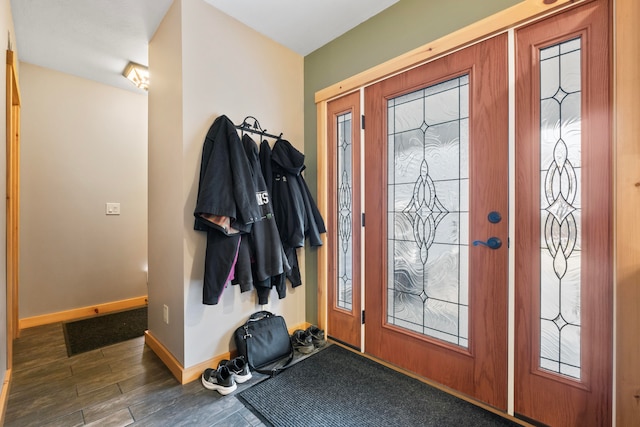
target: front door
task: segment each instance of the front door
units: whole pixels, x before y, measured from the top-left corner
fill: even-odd
[[[603,426],[611,424],[612,363],[612,189],[610,111],[609,1],[603,0],[593,2],[517,31],[516,141],[515,284],[516,295],[515,412],[521,416],[555,426]]]
[[[508,81],[507,36],[502,34],[365,88],[365,248],[365,352],[422,375],[502,410],[507,408],[508,174]]]

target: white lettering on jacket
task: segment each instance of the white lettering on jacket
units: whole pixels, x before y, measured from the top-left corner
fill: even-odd
[[[267,191],[262,191],[264,192],[257,192],[256,195],[258,205],[261,206],[269,204],[269,195]]]

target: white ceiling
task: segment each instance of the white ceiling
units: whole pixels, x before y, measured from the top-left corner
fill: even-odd
[[[127,63],[131,61],[148,65],[148,43],[174,0],[10,0],[17,41],[12,41],[22,61],[129,90],[140,91],[120,75]],[[203,0],[279,43],[302,55],[308,54],[400,0]]]

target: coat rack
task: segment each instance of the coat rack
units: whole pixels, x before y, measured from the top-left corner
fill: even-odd
[[[279,136],[267,133],[267,130],[261,128],[260,124],[256,118],[252,116],[247,116],[243,121],[243,123],[239,125],[235,125],[236,128],[244,132],[244,131],[256,134],[259,134],[263,136],[277,139],[281,139],[283,132]],[[253,124],[250,123],[251,120],[253,120]]]

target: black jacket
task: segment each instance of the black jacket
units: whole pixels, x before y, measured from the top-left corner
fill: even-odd
[[[305,239],[309,239],[310,246],[322,246],[321,234],[326,232],[325,224],[312,197],[302,174],[305,168],[304,161],[304,155],[292,146],[287,140],[278,139],[272,150],[267,143],[263,142],[260,147],[260,158],[264,175],[271,178],[265,178],[272,191],[274,213],[280,236],[291,270],[287,276],[294,287],[302,284],[299,270],[296,249],[304,246]]]
[[[216,227],[226,234],[233,234],[250,231],[252,223],[261,220],[261,212],[256,200],[256,190],[248,160],[234,124],[224,114],[215,119],[207,134],[204,142],[196,207],[194,213],[196,219],[195,230],[205,230],[209,227]],[[229,223],[231,228],[225,225]]]
[[[258,155],[258,147],[253,139],[245,134],[242,138],[242,143],[251,168],[254,184],[257,190],[255,196],[261,211],[261,221],[254,223],[250,233],[242,236],[242,239],[234,283],[240,285],[242,291],[246,291],[255,286],[260,304],[267,304],[270,291],[272,287],[276,287],[279,298],[284,298],[286,294],[285,274],[291,270],[283,248],[273,212],[271,199],[262,172]]]
[[[217,304],[226,284],[238,273],[235,268],[239,252],[241,234],[249,232],[253,223],[261,220],[261,211],[256,199],[256,190],[248,160],[234,124],[223,114],[214,121],[205,138],[202,155],[197,202],[194,212],[195,220],[194,229],[207,231],[207,242],[203,289],[203,304]]]
[[[272,183],[274,196],[274,208],[278,225],[283,243],[287,246],[298,248],[304,246],[305,238],[308,238],[311,246],[322,246],[320,234],[326,232],[325,224],[312,197],[302,173],[306,167],[304,163],[304,155],[295,148],[286,140],[280,139],[274,145],[271,155],[271,162],[273,179]]]

